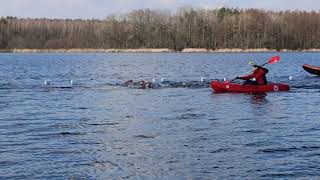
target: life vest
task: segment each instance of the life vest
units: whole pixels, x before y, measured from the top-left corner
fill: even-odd
[[[268,73],[268,69],[264,68],[260,66],[259,66],[252,72],[254,73],[244,76],[240,77],[240,79],[247,80],[253,79],[253,77],[258,85],[263,85],[267,84],[266,74]]]

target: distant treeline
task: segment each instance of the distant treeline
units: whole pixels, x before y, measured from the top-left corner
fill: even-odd
[[[177,51],[187,48],[201,48],[214,49],[233,48],[252,49],[256,48],[283,49],[297,50],[302,49],[320,48],[320,12],[290,11],[273,12],[255,9],[242,9],[244,10],[225,8],[209,10],[205,9],[198,9],[187,8],[181,9],[174,13],[166,11],[148,10],[136,10],[121,16],[110,16],[103,20],[82,20],[60,19],[21,19],[13,17],[4,17],[0,19],[0,49],[12,49],[16,48],[27,49],[60,49],[83,48],[108,49],[115,48],[119,49],[134,48],[169,48]]]

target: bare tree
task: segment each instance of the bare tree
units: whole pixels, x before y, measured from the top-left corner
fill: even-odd
[[[292,11],[285,11],[275,12],[256,9],[238,9],[226,8],[207,10],[209,9],[179,8],[175,14],[168,11],[150,10],[151,9],[140,10],[136,10],[122,16],[109,16],[105,20],[57,19],[20,19],[13,17],[4,17],[0,18],[0,49],[27,48],[52,49],[87,48],[168,48],[179,51],[185,48],[205,48],[209,49],[230,48],[253,48],[290,49],[294,50],[316,48],[320,48],[320,12]]]

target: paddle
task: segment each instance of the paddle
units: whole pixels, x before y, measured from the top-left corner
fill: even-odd
[[[280,56],[274,56],[272,57],[265,63],[260,66],[264,66],[268,64],[273,64],[278,62],[279,60],[280,62]],[[240,76],[243,76],[253,71],[254,70],[250,70],[250,71]],[[231,82],[232,82],[236,80],[238,78],[235,78],[230,81]]]

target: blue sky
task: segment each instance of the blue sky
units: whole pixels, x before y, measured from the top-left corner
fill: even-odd
[[[2,0],[0,8],[0,16],[34,17],[63,18],[104,18],[108,15],[113,14],[125,13],[133,9],[149,8],[152,9],[166,9],[173,10],[179,7],[190,6],[204,8],[215,8],[223,6],[243,8],[261,8],[271,10],[297,9],[302,10],[314,10],[319,11],[320,7],[320,0]]]

